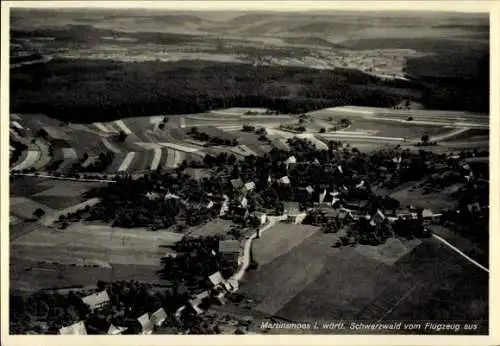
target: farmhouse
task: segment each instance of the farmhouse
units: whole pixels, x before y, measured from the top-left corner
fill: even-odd
[[[244,190],[247,191],[252,191],[254,190],[256,186],[255,182],[248,182],[244,184]]]
[[[242,188],[244,186],[243,181],[240,178],[229,180],[234,190],[238,190]]]
[[[379,208],[374,215],[372,218],[371,216],[370,225],[377,227],[381,225],[384,221],[386,217],[385,216],[381,210],[380,212]]]
[[[59,334],[64,335],[87,335],[87,333],[85,325],[83,321],[79,321],[69,326],[60,328],[59,330]]]
[[[151,319],[156,326],[160,326],[166,321],[167,317],[167,316],[166,312],[164,308],[160,308],[153,313]]]
[[[149,314],[150,313],[146,313],[137,318],[137,320],[141,326],[142,331],[140,332],[143,334],[151,334],[153,330],[154,324],[151,320]]]
[[[262,226],[263,225],[267,222],[267,214],[263,212],[255,212],[251,215],[254,217],[258,220],[259,220],[259,224]]]
[[[90,309],[92,311],[98,310],[107,305],[110,301],[109,295],[108,294],[106,290],[103,291],[99,292],[98,292],[88,296],[84,297],[82,300]]]
[[[126,331],[127,329],[126,327],[116,326],[112,324],[111,323],[107,332],[108,335],[119,335]]]
[[[289,178],[288,176],[284,176],[279,179],[278,180],[279,184],[285,185],[289,185],[291,183]]]
[[[426,224],[431,222],[438,223],[440,222],[441,216],[443,214],[438,214],[434,213],[431,209],[425,209],[422,211],[422,215],[423,219]]]
[[[220,272],[219,271],[209,276],[209,279],[214,286],[214,287],[218,287],[224,284],[225,281]]]
[[[219,243],[219,251],[222,255],[222,257],[232,262],[237,262],[240,252],[240,242],[237,240],[220,240]]]

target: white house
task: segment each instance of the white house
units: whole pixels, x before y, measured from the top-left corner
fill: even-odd
[[[110,299],[108,294],[106,290],[103,290],[103,291],[92,294],[83,298],[82,299],[83,303],[85,303],[89,308],[92,311],[98,310],[104,306],[109,303]]]
[[[166,312],[164,308],[160,308],[153,313],[151,319],[156,326],[160,326],[166,321],[167,317],[167,316]]]
[[[154,324],[151,320],[149,314],[150,313],[146,313],[137,318],[137,320],[140,324],[142,328],[142,334],[150,334],[153,332]]]
[[[85,325],[83,321],[79,321],[69,326],[60,328],[59,330],[59,334],[64,335],[86,335],[87,333]]]
[[[107,334],[110,335],[119,335],[121,334],[129,328],[126,327],[116,326],[112,324],[110,324]]]
[[[281,184],[284,185],[289,185],[291,183],[289,178],[288,176],[284,176],[282,177],[277,181]]]
[[[224,279],[219,271],[217,271],[217,272],[209,276],[209,279],[214,286],[217,287],[224,284],[225,280]]]
[[[254,190],[256,186],[255,182],[248,182],[244,184],[244,189],[247,191],[252,191]]]
[[[264,225],[267,221],[267,214],[263,212],[254,212],[253,215],[255,217],[259,220],[260,225]]]

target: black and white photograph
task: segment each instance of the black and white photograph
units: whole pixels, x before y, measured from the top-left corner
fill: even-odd
[[[46,1],[32,7],[11,1],[5,26],[8,31],[8,97],[8,110],[3,114],[2,139],[10,147],[4,175],[8,221],[2,229],[2,252],[6,251],[5,307],[9,335],[426,335],[490,336],[490,94],[490,12],[460,10],[459,2],[443,2],[443,11],[405,8],[376,10],[376,2],[361,9],[310,9],[281,2],[281,9],[236,9],[217,9],[187,4],[180,8],[154,6],[119,7],[120,1],[61,7]]]

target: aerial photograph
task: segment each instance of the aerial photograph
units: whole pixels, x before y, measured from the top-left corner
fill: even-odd
[[[177,10],[138,8],[16,8],[10,8],[9,103],[9,280],[8,323],[10,335],[232,334],[429,335],[489,335],[489,265],[490,21],[488,12],[382,11]]]

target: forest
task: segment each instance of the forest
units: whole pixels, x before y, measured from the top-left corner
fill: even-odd
[[[326,71],[296,67],[270,66],[253,66],[249,64],[208,62],[204,61],[182,61],[166,63],[157,61],[128,63],[108,60],[67,60],[55,59],[48,63],[23,67],[11,70],[11,112],[28,113],[43,113],[66,121],[77,122],[110,121],[122,117],[168,114],[198,113],[214,109],[230,107],[264,107],[283,113],[301,113],[327,107],[349,105],[391,107],[415,94],[415,88],[425,92],[430,87],[425,87],[416,82],[384,81],[356,70],[338,69]],[[431,94],[422,100],[440,109],[467,107],[471,110],[480,110],[476,102],[463,103],[463,93],[442,93],[435,100]],[[394,92],[393,88],[405,88],[409,92]],[[475,95],[469,95],[475,100]]]

